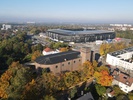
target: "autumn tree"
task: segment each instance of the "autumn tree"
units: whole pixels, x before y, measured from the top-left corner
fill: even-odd
[[[94,68],[94,70],[96,70],[98,65],[97,61],[95,59],[92,63],[92,64]]]
[[[119,43],[114,43],[108,44],[106,43],[101,45],[100,48],[100,54],[101,56],[105,55],[105,57],[107,53],[112,52],[118,50],[125,49],[123,48],[129,47],[123,42],[117,42]]]
[[[94,73],[94,68],[91,62],[89,61],[85,61],[87,62],[83,63],[82,67],[83,69],[82,73],[83,71],[82,75],[83,73],[85,78],[90,78]]]
[[[106,55],[109,51],[110,47],[111,48],[110,44],[102,44],[100,47],[100,54],[101,56]]]
[[[60,47],[60,52],[64,52],[69,50],[65,47],[61,48]]]
[[[99,72],[97,71],[95,71],[94,76],[96,78],[96,82],[102,86],[111,86],[112,80],[113,79],[112,76],[109,75],[108,71],[104,70],[103,70]]]
[[[68,87],[72,86],[78,83],[79,81],[80,83],[80,77],[78,72],[74,71],[75,72],[66,72],[64,78],[65,85]]]
[[[22,90],[23,92],[24,87],[27,83],[27,82],[31,81],[32,76],[31,69],[29,68],[24,67],[20,64],[18,63],[20,62],[13,62],[12,64],[6,72],[1,76],[0,81],[0,92],[2,92],[0,95],[1,98],[9,98],[16,99],[20,99],[21,95]]]
[[[95,71],[96,71],[100,72],[104,70],[108,72],[109,74],[109,69],[108,68],[104,66],[99,66],[101,67],[97,67]]]
[[[35,99],[35,100],[43,98],[43,97],[45,94],[45,89],[42,84],[39,83],[39,85],[36,81],[38,80],[31,79],[33,80],[31,81],[30,82],[26,84],[24,88],[25,88],[22,93],[21,99],[24,100],[30,100]]]
[[[57,92],[60,88],[59,87],[59,83],[58,85],[59,81],[59,78],[52,73],[44,73],[41,78],[40,81],[41,79],[40,83],[41,82],[45,88],[46,95],[47,94],[53,94]]]
[[[41,53],[38,49],[37,51],[35,51],[32,55],[31,60],[33,61],[42,54]]]
[[[7,98],[8,96],[7,91],[6,91],[10,84],[10,80],[12,77],[12,71],[8,69],[1,77],[0,80],[0,98]]]

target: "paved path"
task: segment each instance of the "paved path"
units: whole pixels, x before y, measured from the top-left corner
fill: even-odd
[[[86,81],[82,82],[81,82],[75,85],[70,87],[69,89],[73,88],[74,87],[79,86],[79,87],[84,83],[86,82],[86,86],[88,86],[93,82],[94,78],[94,77],[91,78]]]

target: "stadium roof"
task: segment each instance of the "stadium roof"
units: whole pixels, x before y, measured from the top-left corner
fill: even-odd
[[[98,30],[90,30],[76,31],[69,30],[57,29],[49,29],[48,32],[51,32],[61,34],[73,35],[78,34],[100,34],[109,33],[113,33],[114,31]]]
[[[62,52],[54,54],[47,55],[38,57],[35,61],[40,64],[45,64],[46,65],[50,64],[54,64],[62,62],[67,61],[78,58],[80,54],[80,52],[76,51],[74,51],[70,50],[72,51]]]

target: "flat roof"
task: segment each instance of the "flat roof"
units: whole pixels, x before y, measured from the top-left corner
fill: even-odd
[[[128,47],[130,48],[127,48],[120,50],[109,53],[110,54],[113,56],[117,56],[125,53],[132,52],[133,52],[133,47]]]
[[[59,29],[49,29],[48,32],[51,32],[61,34],[73,35],[78,34],[78,35],[81,34],[99,34],[110,33],[114,33],[114,31],[100,30],[90,30],[76,31],[69,30]]]

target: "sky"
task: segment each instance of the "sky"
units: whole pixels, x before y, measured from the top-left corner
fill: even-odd
[[[33,22],[62,22],[60,23],[67,22],[77,22],[96,23],[133,23],[133,0],[1,0],[0,5],[0,22],[28,22],[26,21]]]

